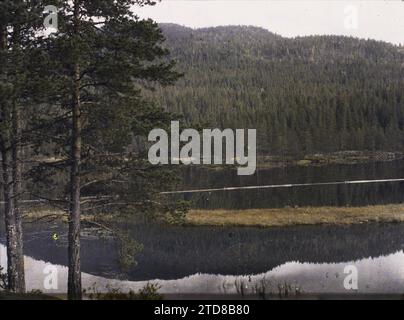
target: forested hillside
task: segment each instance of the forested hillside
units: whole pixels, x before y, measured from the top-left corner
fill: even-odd
[[[240,26],[220,27],[195,30],[171,24],[162,24],[162,28],[167,39],[166,45],[178,63],[178,68],[185,76],[173,87],[163,89],[159,88],[156,93],[159,104],[172,111],[183,114],[188,123],[201,123],[206,126],[240,128],[256,128],[259,137],[258,146],[260,154],[290,154],[297,155],[316,152],[329,152],[341,150],[402,150],[404,145],[404,48],[381,42],[336,36],[314,36],[291,39],[281,37],[261,28]]]

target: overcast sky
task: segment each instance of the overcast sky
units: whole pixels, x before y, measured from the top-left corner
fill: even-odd
[[[163,0],[155,6],[134,9],[141,18],[151,18],[158,22],[170,22],[194,28],[224,25],[251,25],[263,27],[280,35],[289,37],[319,34],[349,35],[362,38],[368,38],[385,41],[397,44],[404,44],[404,1],[400,0],[341,1],[337,0],[314,0],[310,1],[302,0],[289,1],[281,0]]]

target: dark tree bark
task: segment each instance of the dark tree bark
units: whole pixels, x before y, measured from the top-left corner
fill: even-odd
[[[22,193],[22,161],[21,157],[22,153],[21,142],[21,110],[19,105],[15,104],[13,108],[13,126],[12,131],[14,140],[12,148],[13,185],[14,205],[15,226],[17,234],[17,247],[16,245],[17,254],[16,267],[18,271],[18,292],[25,292],[25,273],[24,266],[23,243],[22,213],[20,206],[20,200]]]
[[[25,292],[25,273],[24,266],[23,243],[22,213],[20,209],[20,200],[22,193],[22,130],[21,107],[18,102],[14,101],[12,111],[12,135],[11,139],[12,143],[12,160],[13,180],[13,184],[15,225],[17,233],[17,267],[19,278],[18,284],[19,292]],[[15,56],[17,56],[17,64],[21,64],[21,27],[18,22],[14,27],[14,40],[13,38]],[[21,71],[22,66],[18,65]],[[21,80],[17,81],[21,83]]]
[[[80,175],[81,159],[81,148],[82,144],[81,137],[81,112],[80,89],[81,84],[80,77],[80,66],[79,61],[76,61],[74,68],[73,99],[72,104],[72,134],[71,157],[70,195],[70,210],[69,233],[69,264],[68,287],[68,298],[71,300],[78,300],[82,298],[81,272],[80,251],[80,230],[81,208],[80,204],[81,200],[81,179]],[[79,18],[79,0],[74,1],[74,21],[75,19],[74,32],[77,37],[80,31]]]
[[[21,213],[18,206],[18,198],[21,192],[21,168],[19,160],[20,138],[21,125],[19,108],[16,104],[3,102],[1,109],[1,113],[2,129],[0,143],[0,149],[2,158],[3,180],[3,189],[5,205],[5,212],[6,239],[8,264],[7,271],[8,289],[13,292],[24,293],[25,289],[24,259],[23,252],[22,228]],[[7,34],[5,29],[0,27],[0,49],[3,51],[8,50]]]
[[[9,150],[5,150],[2,148],[4,192],[5,210],[6,241],[7,247],[7,271],[8,289],[13,292],[24,293],[25,289],[24,264],[22,250],[22,238],[19,233],[21,230],[21,221],[17,214],[18,210],[16,207],[13,180],[12,152]]]

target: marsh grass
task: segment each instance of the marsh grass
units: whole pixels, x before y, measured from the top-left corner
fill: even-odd
[[[239,210],[221,209],[206,210],[200,209],[192,209],[186,215],[184,220],[181,220],[181,224],[197,226],[239,226],[262,227],[288,226],[299,225],[347,225],[380,222],[404,222],[404,204],[392,204],[388,205],[381,205],[357,207],[290,207],[267,209],[243,209]],[[65,213],[47,208],[26,211],[25,221],[34,223],[40,221],[58,220],[59,221],[67,222],[67,217]],[[100,216],[89,215],[83,216],[83,222],[93,222],[99,220],[103,222],[113,222],[126,221],[123,217],[105,214]]]
[[[132,291],[126,292],[122,292],[122,290],[118,288],[114,288],[109,286],[107,288],[107,292],[102,293],[98,291],[96,282],[91,287],[84,291],[84,295],[91,300],[163,300],[163,295],[159,293],[161,287],[156,283],[151,283],[149,282],[142,288],[137,292]]]
[[[190,225],[231,226],[252,226],[263,227],[324,224],[329,225],[347,225],[368,223],[375,222],[404,222],[404,204],[399,204],[395,205],[383,205],[360,207],[315,207],[293,208],[289,207],[272,209],[214,210],[191,210],[186,217],[186,223]]]

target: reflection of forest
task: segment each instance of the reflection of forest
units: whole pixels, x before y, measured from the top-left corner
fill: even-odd
[[[176,196],[192,202],[193,208],[215,209],[219,208],[228,209],[260,208],[294,206],[343,206],[347,205],[358,206],[379,204],[398,203],[404,202],[404,183],[388,183],[305,187],[278,189],[262,189],[204,193],[188,194]],[[231,170],[208,171],[203,169],[191,168],[185,171],[183,177],[184,182],[183,189],[213,188],[236,186],[294,183],[308,183],[372,179],[388,179],[400,178],[399,173],[404,171],[404,161],[395,161],[391,162],[385,162],[349,165],[332,165],[320,167],[290,167],[282,169],[262,170],[250,177],[239,177]]]
[[[123,275],[131,280],[164,279],[175,279],[197,273],[204,273],[229,275],[255,274],[268,271],[288,261],[323,263],[344,262],[370,257],[376,257],[393,253],[404,248],[404,224],[368,224],[370,225],[338,226],[307,226],[263,229],[255,228],[174,227],[154,226],[131,226],[130,231],[135,238],[145,246],[143,252],[137,256],[138,265],[126,273],[121,272],[117,260],[117,251],[113,243],[103,240],[84,239],[83,244],[83,270],[97,275],[110,276]],[[45,226],[37,226],[28,232],[25,248],[26,254],[35,258],[59,264],[66,264],[66,257],[63,238],[63,230],[58,230],[62,236],[60,242],[51,241],[48,236],[52,231],[46,232]]]

